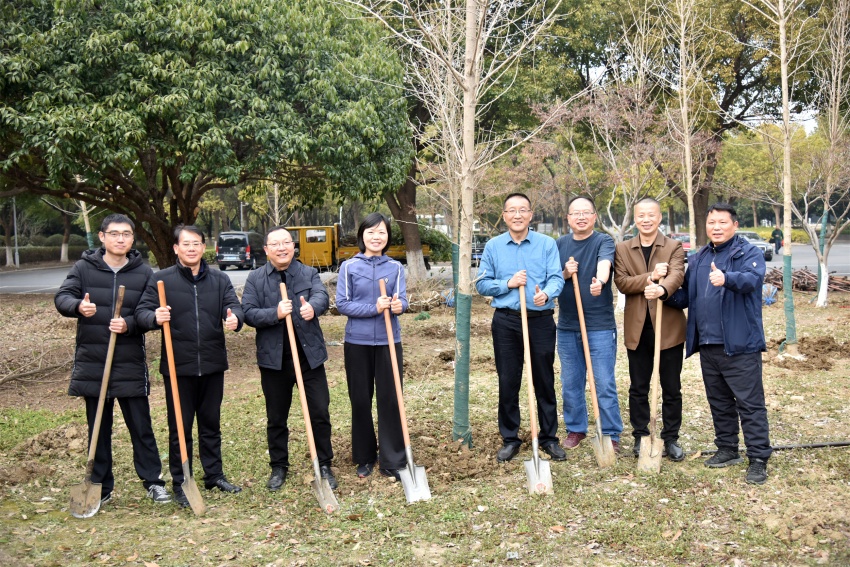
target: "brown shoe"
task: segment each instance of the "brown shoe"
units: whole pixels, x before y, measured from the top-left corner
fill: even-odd
[[[562,444],[564,448],[571,450],[577,448],[581,441],[586,438],[586,434],[582,433],[570,432],[567,437]]]

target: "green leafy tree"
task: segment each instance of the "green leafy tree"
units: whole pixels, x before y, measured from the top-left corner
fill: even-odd
[[[195,222],[202,197],[209,191],[261,179],[274,180],[305,207],[323,202],[328,194],[340,200],[353,196],[373,197],[402,184],[411,160],[410,134],[401,84],[402,67],[394,53],[384,46],[377,28],[323,0],[150,0],[56,1],[11,0],[0,6],[3,32],[0,40],[0,165],[12,187],[5,195],[27,191],[75,198],[130,215],[161,266],[173,261],[170,233],[175,224]]]

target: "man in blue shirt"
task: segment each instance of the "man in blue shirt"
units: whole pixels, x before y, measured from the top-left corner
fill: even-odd
[[[764,257],[760,250],[736,234],[738,223],[735,209],[727,203],[717,203],[708,208],[706,230],[710,243],[691,258],[682,287],[666,302],[670,305],[689,309],[686,340],[686,358],[699,351],[704,384],[713,419],[717,452],[704,463],[709,468],[721,468],[743,462],[738,452],[739,418],[749,460],[746,481],[752,484],[763,484],[767,479],[767,462],[772,453],[762,378],[762,352],[766,350],[761,313],[762,303],[761,294],[765,271]]]
[[[557,328],[558,352],[561,363],[561,373],[564,419],[568,435],[564,442],[566,449],[575,449],[586,436],[588,421],[585,393],[587,369],[574,289],[571,280],[573,274],[577,274],[587,332],[587,338],[598,400],[602,433],[611,437],[614,450],[619,453],[619,438],[623,425],[620,413],[614,372],[617,346],[617,335],[612,292],[609,282],[615,257],[615,246],[611,237],[593,230],[596,219],[596,210],[593,201],[587,197],[574,197],[568,205],[568,222],[573,233],[560,237],[557,242],[564,279],[568,281],[558,299],[559,317]]]
[[[495,309],[491,328],[499,387],[498,423],[504,446],[497,453],[497,462],[509,461],[518,454],[521,443],[518,435],[520,422],[519,395],[523,371],[524,350],[520,308],[519,286],[525,285],[532,378],[537,402],[537,410],[540,427],[538,446],[554,460],[565,460],[566,454],[558,443],[557,402],[554,386],[555,328],[553,297],[559,294],[564,284],[555,241],[550,237],[533,232],[529,228],[532,217],[531,202],[525,194],[511,193],[504,201],[503,219],[508,228],[507,232],[492,239],[486,244],[480,264],[476,285],[479,294],[493,297],[492,305]]]

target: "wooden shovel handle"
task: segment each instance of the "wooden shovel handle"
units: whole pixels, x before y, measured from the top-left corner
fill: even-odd
[[[573,273],[571,277],[573,285],[581,332],[589,386],[590,388],[595,421],[598,423],[600,418],[599,408],[596,390],[595,381],[589,347],[586,327],[577,273]],[[570,257],[569,262],[575,261],[573,257]]]
[[[108,387],[117,336],[117,332],[111,331],[104,368],[101,386],[93,429],[90,440],[86,476],[90,477],[96,450],[96,449]],[[119,318],[123,302],[125,291],[125,285],[119,285],[113,312],[113,318]]]
[[[303,378],[291,314],[288,314],[285,318],[293,364],[296,376],[296,380],[298,388],[300,401],[305,422],[307,436],[309,449],[312,461],[316,461],[317,457],[317,452],[310,418],[305,389],[304,390]],[[282,300],[288,299],[286,284],[282,282],[280,284],[280,291]],[[321,479],[317,478],[318,483]]]
[[[183,426],[182,412],[177,379],[176,368],[174,360],[172,340],[169,320],[162,324],[163,330],[164,341],[166,349],[167,362],[170,378],[170,385],[172,393],[172,399],[178,436],[181,459],[182,463],[188,461],[188,454],[186,446],[185,434]],[[157,282],[160,307],[167,307],[165,288],[165,283],[161,280]]]
[[[388,345],[395,386],[401,424],[404,442],[406,447],[410,445],[408,426],[399,369],[395,347],[395,343],[391,320],[390,309],[383,310],[385,321]],[[380,292],[382,296],[386,296],[386,286],[384,280],[380,278],[379,283]]]
[[[654,351],[653,368],[650,389],[650,421],[651,435],[653,435],[656,427],[657,411],[657,405],[660,376],[661,326],[662,322],[663,304],[662,299],[656,298],[656,309]],[[664,278],[659,280],[658,285],[662,284]]]
[[[526,285],[520,285],[518,289],[520,297],[521,317],[521,321],[523,337],[524,357],[524,363],[526,371],[530,426],[532,441],[538,437],[538,428],[535,404],[535,394],[533,382],[533,375],[531,363],[530,344],[527,315]]]

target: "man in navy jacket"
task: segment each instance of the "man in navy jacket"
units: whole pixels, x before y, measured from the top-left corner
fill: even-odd
[[[761,314],[762,302],[761,294],[765,271],[764,259],[760,250],[735,234],[738,226],[735,208],[725,203],[716,203],[709,208],[706,221],[707,235],[711,242],[690,259],[682,288],[667,301],[672,306],[689,309],[686,342],[686,357],[698,351],[706,392],[713,418],[717,453],[704,463],[711,468],[720,468],[743,462],[738,452],[739,418],[749,461],[746,479],[750,484],[763,484],[767,478],[767,462],[772,452],[762,378],[762,352],[766,350]]]
[[[298,355],[322,477],[326,479],[333,490],[338,486],[331,469],[333,454],[331,443],[331,423],[329,413],[329,390],[324,363],[328,357],[324,339],[318,319],[329,307],[329,297],[316,269],[306,266],[295,259],[295,245],[289,232],[285,227],[277,226],[270,229],[266,236],[265,249],[269,263],[250,274],[244,288],[242,303],[246,323],[256,328],[257,361],[259,365],[268,421],[267,432],[271,472],[266,488],[272,491],[278,491],[285,482],[289,467],[288,441],[289,437],[288,420],[296,378],[293,359]],[[291,315],[297,344],[297,354],[291,351],[285,319]],[[280,297],[280,283],[286,283],[287,297]]]

